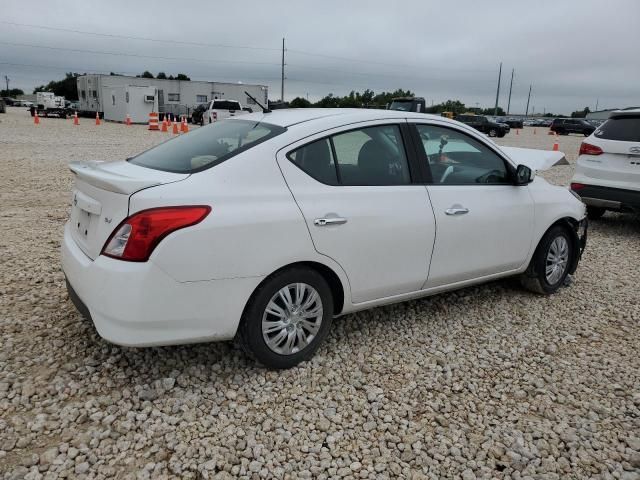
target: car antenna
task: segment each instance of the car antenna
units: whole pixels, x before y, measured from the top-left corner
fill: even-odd
[[[262,108],[263,113],[271,113],[271,111],[270,109],[265,107],[259,102],[258,102],[256,98],[251,95],[246,91],[244,92],[247,96],[247,97],[254,101],[258,106]]]

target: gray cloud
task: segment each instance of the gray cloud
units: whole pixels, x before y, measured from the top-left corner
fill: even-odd
[[[606,1],[582,0],[513,2],[509,1],[480,2],[469,0],[442,2],[323,1],[218,2],[192,1],[183,4],[173,1],[136,2],[115,0],[108,2],[20,0],[4,2],[2,21],[115,35],[111,37],[42,29],[0,23],[0,73],[10,76],[12,85],[27,90],[63,75],[64,71],[140,73],[144,70],[186,73],[196,79],[268,84],[272,100],[279,98],[280,54],[281,37],[287,38],[285,99],[303,95],[315,100],[328,93],[345,94],[351,90],[408,88],[434,102],[458,98],[470,105],[493,106],[499,61],[504,62],[500,105],[506,106],[511,68],[516,69],[511,111],[524,111],[529,84],[533,84],[532,106],[538,111],[568,112],[585,106],[620,107],[640,104],[640,64],[637,60],[640,30],[635,24],[640,17],[640,2],[629,0]],[[251,47],[239,48],[179,44],[175,41]],[[117,36],[161,38],[167,43],[121,38]],[[113,54],[59,50],[55,48],[109,52]],[[23,45],[47,46],[51,49],[27,47]]]

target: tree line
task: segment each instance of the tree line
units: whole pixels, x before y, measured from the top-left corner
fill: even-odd
[[[414,97],[415,93],[410,90],[405,90],[400,88],[393,91],[376,93],[370,89],[366,89],[362,92],[352,90],[348,95],[341,96],[330,93],[316,102],[312,102],[302,97],[297,97],[287,104],[291,108],[386,108],[395,97]],[[69,100],[78,100],[77,83],[77,77],[81,74],[68,72],[62,80],[49,82],[34,89],[34,93],[42,91],[50,91]],[[470,112],[485,115],[494,115],[494,107],[485,108],[471,107],[458,100],[448,100],[440,103],[426,106],[426,113],[440,114],[444,112],[452,112],[458,114]],[[149,78],[190,81],[190,77],[182,73],[167,76],[165,72],[159,72],[155,77],[150,71],[145,71],[136,77],[143,78]],[[589,107],[571,113],[571,118],[584,118],[590,111]],[[1,96],[8,96],[13,97],[23,94],[22,90],[12,89],[8,92],[4,90],[0,91]],[[506,112],[498,106],[497,115],[504,116]],[[544,117],[554,117],[560,116],[549,112]],[[109,75],[118,75],[112,71]]]

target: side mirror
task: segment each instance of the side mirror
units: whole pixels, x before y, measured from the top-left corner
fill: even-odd
[[[530,168],[521,164],[517,166],[516,174],[515,185],[521,186],[522,185],[526,185],[532,182],[535,174]]]

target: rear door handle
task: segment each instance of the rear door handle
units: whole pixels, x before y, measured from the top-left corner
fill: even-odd
[[[468,213],[469,209],[462,207],[453,207],[446,210],[445,209],[445,213],[448,215],[463,215]]]
[[[314,225],[318,226],[339,225],[345,224],[348,220],[346,218],[336,217],[331,217],[327,218],[318,218],[314,220]]]

